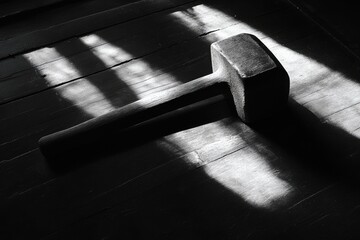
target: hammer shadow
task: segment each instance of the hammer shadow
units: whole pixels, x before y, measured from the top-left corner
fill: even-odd
[[[252,128],[274,144],[274,150],[291,161],[302,164],[308,169],[330,179],[351,184],[360,185],[360,179],[359,173],[360,169],[360,140],[342,129],[327,122],[322,121],[309,110],[294,100],[290,98],[288,111],[260,125],[254,126]]]

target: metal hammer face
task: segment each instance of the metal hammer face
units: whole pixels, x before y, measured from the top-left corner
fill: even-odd
[[[272,53],[254,36],[247,34],[242,34],[211,44],[212,61],[214,73],[197,79],[160,93],[137,101],[107,114],[90,120],[73,127],[42,137],[39,141],[40,149],[45,156],[54,156],[86,147],[104,139],[118,138],[123,130],[150,119],[209,97],[213,94],[219,94],[218,89],[226,85],[230,87],[239,117],[246,123],[255,123],[263,121],[281,111],[287,104],[289,89],[289,78],[287,73]]]
[[[246,123],[257,122],[264,120],[283,110],[287,103],[289,92],[289,77],[287,73],[280,63],[267,47],[254,36],[249,34],[240,34],[212,44],[211,51],[213,71],[220,71],[220,75],[229,83],[230,88],[239,117]]]

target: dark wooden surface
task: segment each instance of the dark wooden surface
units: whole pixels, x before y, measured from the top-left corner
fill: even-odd
[[[127,1],[99,11],[88,2],[89,13],[84,12],[77,18],[70,8],[53,14],[65,20],[56,23],[47,22],[48,12],[38,13],[37,18],[19,19],[18,26],[26,26],[27,31],[8,32],[5,25],[0,31],[10,35],[2,42],[0,68],[0,239],[358,239],[360,214],[359,174],[360,168],[360,94],[358,62],[326,34],[286,2],[262,0],[250,1],[146,1]],[[37,142],[40,137],[95,117],[159,91],[173,87],[211,72],[209,49],[210,43],[242,32],[254,34],[264,42],[289,72],[291,84],[288,110],[281,116],[260,126],[250,127],[242,123],[236,116],[231,102],[219,96],[173,112],[139,125],[98,149],[91,149],[75,159],[62,159],[67,168],[62,171],[52,168],[39,151]],[[101,146],[104,140],[98,139]]]
[[[304,15],[310,19],[327,33],[344,48],[344,50],[348,52],[359,60],[360,58],[360,36],[359,31],[354,30],[353,27],[359,21],[358,17],[359,11],[356,4],[357,3],[347,2],[340,4],[336,1],[314,0],[288,0],[292,5],[300,10]]]
[[[55,5],[60,4],[66,3],[66,0],[51,0],[47,1],[43,0],[38,0],[28,1],[18,0],[8,1],[4,0],[0,2],[1,11],[0,9],[0,19],[2,20],[12,18],[12,17],[17,18],[22,15],[26,14],[31,13],[34,11],[43,10],[44,8],[57,6]]]

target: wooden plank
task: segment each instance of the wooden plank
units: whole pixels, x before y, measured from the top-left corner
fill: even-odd
[[[63,2],[67,1],[65,0],[52,0],[48,1],[40,0],[34,0],[30,2],[20,1],[8,1],[0,3],[0,21],[4,21],[5,18],[13,17],[17,15],[27,13],[33,10],[46,7]]]
[[[116,8],[136,2],[136,0],[124,0],[120,1],[110,0],[105,0],[101,3],[95,0],[84,0],[80,1],[69,1],[65,3],[53,5],[43,9],[39,9],[35,11],[8,19],[2,23],[0,28],[1,40],[6,40],[42,30],[61,24],[81,18],[84,18],[90,15]],[[31,17],[34,15],[38,16],[35,18]]]
[[[290,3],[315,23],[333,38],[351,55],[358,61],[360,60],[360,56],[359,45],[360,36],[357,31],[353,31],[352,24],[358,21],[357,17],[357,13],[356,9],[353,4],[339,4],[335,2],[331,2],[317,1],[316,2],[303,0],[289,0]]]
[[[3,67],[1,72],[0,89],[7,89],[0,92],[1,102],[4,103],[41,91],[50,87],[55,86],[102,71],[108,68],[119,65],[125,62],[148,55],[167,47],[187,41],[193,40],[200,36],[228,28],[233,29],[238,28],[242,31],[251,31],[252,29],[246,24],[237,22],[237,20],[230,17],[224,17],[224,15],[214,10],[209,9],[201,5],[198,5],[193,8],[199,18],[203,18],[208,14],[212,14],[212,20],[207,22],[206,26],[200,27],[196,20],[191,20],[191,26],[195,30],[184,29],[184,24],[179,17],[186,17],[182,12],[190,6],[185,6],[170,11],[166,14],[164,13],[128,23],[105,29],[101,31],[95,32],[91,35],[74,39],[54,45],[50,48],[38,50],[31,53],[2,61]],[[286,11],[272,13],[271,17],[267,16],[256,18],[257,22],[261,23],[267,28],[269,32],[273,31],[278,33],[288,28],[286,24],[281,24],[281,18],[292,18]],[[96,54],[105,55],[110,48],[113,51],[117,51],[117,56],[112,57],[111,62],[107,61],[106,66],[98,62]],[[63,74],[60,78],[53,75],[59,76],[60,68],[63,68],[69,61],[79,68]],[[41,83],[47,78],[54,79],[45,86]],[[153,31],[147,30],[162,25],[163,27],[157,28]],[[255,21],[255,15],[252,19],[246,19],[248,22]],[[261,37],[261,32],[256,32]],[[144,39],[147,39],[145,44],[143,44]],[[163,36],[160,40],[157,36]],[[217,36],[213,34],[210,36]]]
[[[33,32],[7,39],[1,42],[0,59],[36,49],[60,41],[71,38],[75,36],[81,35],[113,25],[159,11],[186,3],[192,1],[176,0],[166,1],[166,0],[159,2],[160,1],[143,0],[108,10],[92,14],[91,15],[76,19],[66,22]]]

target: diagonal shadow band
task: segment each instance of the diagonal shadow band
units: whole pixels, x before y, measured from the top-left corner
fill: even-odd
[[[359,184],[360,180],[358,173],[360,169],[360,157],[359,153],[360,145],[360,140],[354,136],[342,129],[329,123],[322,121],[309,110],[294,100],[290,98],[289,103],[288,111],[265,123],[253,127],[256,131],[270,141],[274,146],[274,150],[280,153],[290,156],[289,161],[294,161],[306,166],[310,170],[334,180],[348,180],[352,183]]]

